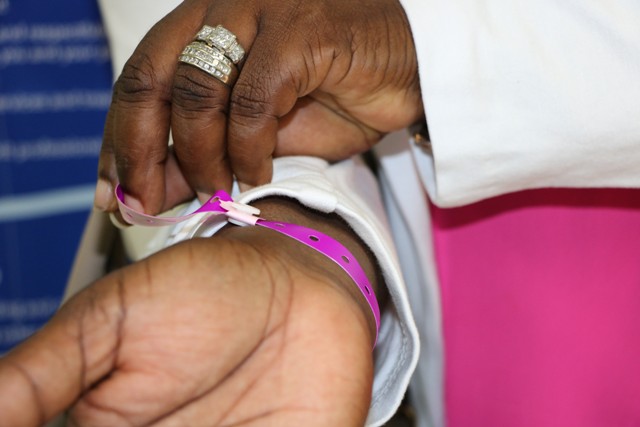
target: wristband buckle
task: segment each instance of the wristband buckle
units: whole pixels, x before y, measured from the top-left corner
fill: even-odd
[[[248,205],[233,201],[220,200],[219,205],[226,210],[225,214],[229,222],[235,225],[241,226],[256,225],[256,223],[259,219],[260,209]]]

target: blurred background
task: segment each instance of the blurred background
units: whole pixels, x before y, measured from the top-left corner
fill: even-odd
[[[58,306],[80,236],[91,207],[103,124],[110,99],[112,80],[108,49],[101,24],[97,3],[93,0],[0,0],[0,355],[31,334],[49,318]]]

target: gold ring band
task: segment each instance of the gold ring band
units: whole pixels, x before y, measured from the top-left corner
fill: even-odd
[[[199,41],[194,41],[187,46],[178,58],[180,62],[194,66],[216,78],[224,84],[231,86],[235,83],[238,75],[238,70],[232,61],[223,54],[220,50]]]

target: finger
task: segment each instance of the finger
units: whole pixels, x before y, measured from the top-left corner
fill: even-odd
[[[113,144],[113,116],[116,108],[117,97],[114,95],[111,107],[107,115],[104,134],[98,164],[98,180],[94,197],[94,205],[102,211],[113,212],[119,217],[118,206],[114,194],[114,190],[118,183]],[[161,211],[165,211],[180,203],[193,198],[194,193],[184,178],[171,147],[169,147],[167,159],[164,165],[165,195]],[[119,222],[126,224],[123,220]]]
[[[166,191],[166,196],[161,211],[166,212],[181,203],[183,203],[194,199],[194,192],[186,181],[177,163],[172,147],[170,145],[168,158],[164,169],[165,173]],[[131,225],[123,217],[117,206],[117,201],[110,218],[114,226],[122,229],[127,228]],[[132,204],[129,196],[125,193],[125,203]],[[113,189],[109,188],[109,189],[113,197]]]
[[[193,199],[195,193],[186,180],[178,163],[174,151],[174,147],[170,145],[168,159],[165,165],[165,171],[166,193],[165,202],[162,208],[163,213],[179,204]]]
[[[172,132],[177,159],[187,181],[194,190],[200,194],[212,193],[219,188],[229,190],[231,186],[231,172],[227,162],[225,137],[226,131],[226,116],[229,89],[216,80],[191,66],[180,65],[177,70],[174,88],[172,115]]]
[[[117,204],[114,195],[114,189],[118,182],[116,166],[115,165],[115,158],[113,150],[113,136],[114,114],[116,107],[117,98],[114,93],[112,97],[112,102],[106,118],[102,144],[99,156],[98,167],[98,178],[94,198],[94,205],[97,209],[108,212],[113,212],[117,210]]]
[[[275,27],[268,27],[265,23],[265,28],[257,35],[239,78],[231,93],[228,132],[228,151],[232,169],[239,182],[251,185],[258,185],[270,181],[272,172],[272,158],[277,142],[277,135],[280,119],[290,112],[299,96],[303,96],[317,87],[326,71],[321,68],[325,64],[319,64],[317,68],[312,69],[307,66],[315,60],[306,57],[306,54],[313,55],[303,41],[299,40]],[[271,17],[267,22],[283,22],[281,17]]]
[[[207,197],[220,188],[231,190],[232,176],[227,155],[226,134],[229,96],[234,77],[238,72],[238,67],[232,63],[222,50],[212,48],[203,42],[196,42],[194,47],[202,53],[218,56],[224,61],[231,71],[232,80],[226,83],[198,67],[190,64],[179,63],[174,83],[171,126],[177,158],[187,181],[201,196]],[[257,24],[244,4],[228,4],[221,2],[211,9],[205,18],[205,23],[211,27],[222,26],[232,32],[242,47],[248,51],[254,38]],[[210,60],[206,67],[220,63]],[[225,16],[222,20],[218,16]]]
[[[44,328],[0,360],[0,410],[2,425],[13,426],[40,426],[60,413],[74,402],[82,392],[92,386],[110,371],[114,365],[117,355],[119,320],[121,316],[120,304],[108,294],[99,308],[93,302],[97,296],[86,291],[70,301]]]
[[[129,197],[128,203],[151,214],[159,212],[166,203],[165,165],[168,157],[168,144],[171,94],[178,56],[180,52],[193,36],[206,11],[206,1],[191,1],[183,3],[149,31],[125,66],[121,75],[116,83],[116,100],[111,134],[113,141],[113,148],[119,179]]]

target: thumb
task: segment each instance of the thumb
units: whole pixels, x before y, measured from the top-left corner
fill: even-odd
[[[116,295],[109,295],[103,299],[97,295],[101,289],[90,289],[83,292],[70,301],[38,332],[0,360],[0,427],[20,427],[41,426],[73,404],[82,393],[110,372],[114,368],[118,346],[118,334],[122,310]]]

